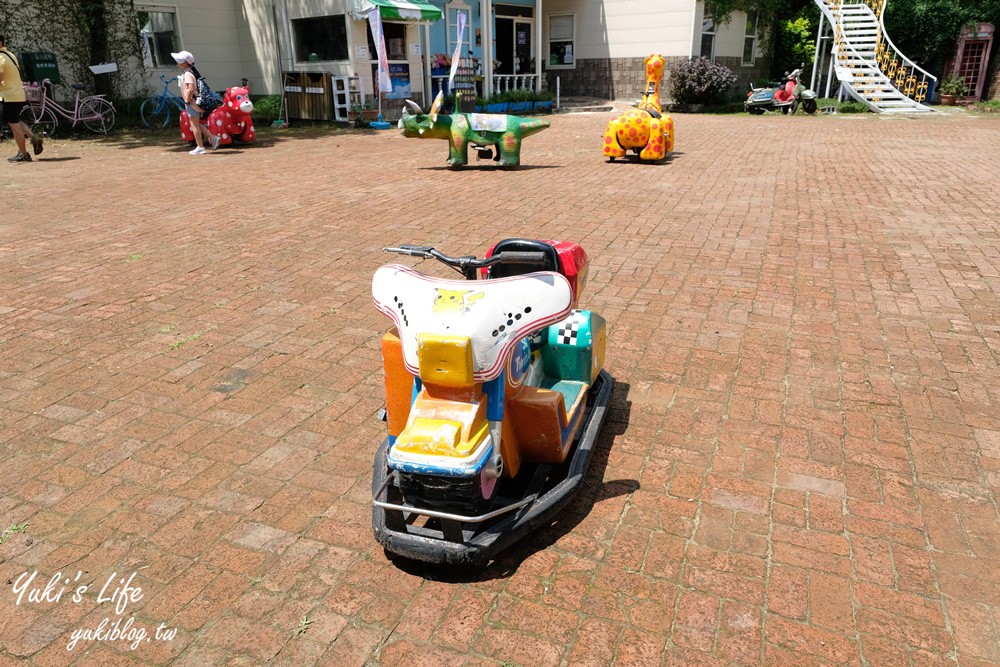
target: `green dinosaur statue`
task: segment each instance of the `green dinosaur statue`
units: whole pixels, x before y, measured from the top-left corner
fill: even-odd
[[[468,143],[483,148],[492,145],[496,151],[495,159],[503,168],[514,168],[520,165],[521,140],[550,126],[547,120],[528,119],[504,114],[472,114],[458,113],[438,115],[435,121],[429,114],[425,114],[415,102],[407,99],[407,104],[397,125],[405,137],[445,139],[449,141],[449,156],[447,163],[454,167],[468,165]]]

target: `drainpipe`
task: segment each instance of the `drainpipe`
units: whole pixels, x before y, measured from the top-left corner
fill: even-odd
[[[817,75],[817,71],[820,69],[817,66],[821,51],[821,46],[823,38],[824,20],[824,15],[821,11],[818,30],[817,34],[816,47],[814,58],[814,64],[812,68],[810,86],[810,90],[816,91]]]
[[[483,53],[484,65],[483,69],[484,83],[484,97],[488,98],[493,92],[493,64],[492,64],[494,53],[492,39],[492,0],[480,0],[480,8],[483,38]]]
[[[287,66],[289,71],[294,69],[293,43],[288,9],[287,0],[282,0],[282,10],[284,22],[284,29],[286,42],[287,62]]]
[[[542,30],[543,20],[542,11],[543,0],[537,0],[537,8],[535,25],[536,39],[536,56],[535,60],[536,64],[535,74],[536,78],[535,90],[539,92],[542,88],[541,66],[542,62]]]
[[[422,106],[428,109],[432,103],[431,94],[432,90],[431,79],[431,70],[429,57],[430,41],[429,22],[424,21],[422,25],[424,36],[424,46],[422,50],[424,77],[424,103]]]
[[[276,6],[272,3],[272,14],[275,45],[276,69],[276,73],[278,81],[278,90],[284,100],[284,78],[282,72],[282,60],[279,25]],[[283,112],[279,111],[283,119]]]
[[[831,84],[833,79],[834,69],[834,58],[831,52],[829,59],[829,69],[827,77],[825,93],[825,97],[829,98],[830,96]]]

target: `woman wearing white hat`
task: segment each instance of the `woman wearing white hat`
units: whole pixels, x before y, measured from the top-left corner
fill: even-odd
[[[204,146],[203,135],[210,143],[213,150],[217,149],[221,137],[212,134],[202,123],[202,108],[195,103],[198,93],[197,81],[201,76],[194,64],[194,55],[188,51],[181,51],[171,54],[178,66],[182,70],[181,81],[181,87],[182,97],[185,102],[193,134],[197,145],[195,149],[188,152],[193,155],[201,155],[207,152]]]

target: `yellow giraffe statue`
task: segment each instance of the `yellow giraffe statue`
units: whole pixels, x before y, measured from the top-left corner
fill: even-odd
[[[637,108],[631,109],[609,122],[604,138],[603,153],[611,161],[617,158],[626,156],[628,150],[633,150],[642,161],[658,161],[664,159],[674,149],[674,131],[672,119],[667,114],[662,114],[659,93],[665,60],[661,54],[652,54],[643,61],[646,71],[646,88]]]

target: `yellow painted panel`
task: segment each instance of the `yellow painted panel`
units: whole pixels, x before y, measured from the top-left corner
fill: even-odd
[[[448,387],[470,387],[474,384],[472,346],[469,336],[423,333],[418,335],[418,353],[420,378],[423,382]]]
[[[468,441],[463,441],[461,437],[462,424],[454,421],[423,418],[416,418],[410,426],[406,428],[396,441],[395,447],[401,451],[423,455],[462,458],[469,456],[488,434],[488,424],[484,424],[478,433]]]

